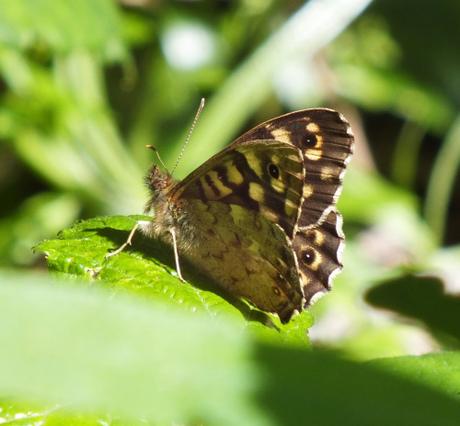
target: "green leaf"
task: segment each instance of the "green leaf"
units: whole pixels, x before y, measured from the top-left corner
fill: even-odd
[[[129,422],[124,422],[116,416],[110,415],[100,415],[84,413],[75,413],[56,404],[51,404],[45,407],[42,405],[32,402],[25,403],[7,399],[3,399],[0,403],[0,424],[7,424],[13,426],[97,426],[105,425],[116,426],[145,426],[145,422],[130,419]]]
[[[386,372],[399,377],[407,379],[419,384],[425,385],[430,388],[440,390],[454,399],[459,403],[460,375],[460,352],[456,351],[437,353],[417,357],[411,356],[406,356],[394,358],[380,359],[372,361],[371,364]]]
[[[284,325],[273,315],[268,315],[253,309],[247,304],[231,298],[197,272],[182,258],[181,263],[185,273],[193,285],[181,282],[176,275],[172,250],[161,242],[145,238],[139,232],[135,234],[132,246],[115,256],[105,259],[107,254],[124,243],[137,220],[150,218],[143,216],[115,216],[96,218],[81,222],[61,232],[57,239],[44,241],[36,249],[45,253],[49,267],[53,271],[91,279],[94,283],[111,288],[114,294],[123,291],[135,293],[152,300],[171,302],[190,312],[202,312],[211,316],[230,315],[238,318],[244,328],[248,325],[243,316],[255,322],[249,328],[265,339],[305,346],[308,342],[306,331],[312,324],[312,318],[308,312],[304,312],[294,320]],[[269,327],[262,326],[261,323],[269,325]]]
[[[117,255],[106,259],[106,255],[124,242],[138,219],[149,219],[142,216],[120,217],[102,217],[80,222],[72,227],[61,232],[58,239],[45,241],[38,245],[37,249],[45,253],[49,267],[53,271],[84,277],[88,279],[96,278],[95,283],[112,288],[114,292],[125,291],[141,294],[145,297],[174,303],[191,312],[198,310],[215,316],[220,312],[230,312],[236,315],[238,311],[220,297],[208,290],[203,290],[188,284],[183,284],[177,277],[173,268],[173,259],[171,250],[159,242],[143,238],[138,232],[135,236],[133,245]]]
[[[265,384],[259,390],[257,399],[261,404],[274,424],[283,425],[309,424],[314,425],[419,425],[457,425],[460,406],[458,391],[460,387],[460,353],[433,354],[429,356],[392,358],[364,363],[351,362],[336,355],[319,351],[309,353],[301,350],[266,347],[258,347],[257,356],[257,364],[259,369],[264,372]]]
[[[175,423],[221,425],[245,424],[258,425],[296,425],[305,423],[317,425],[386,425],[391,424],[458,425],[460,374],[460,352],[434,354],[421,357],[403,357],[360,363],[340,358],[336,354],[257,342],[241,330],[239,322],[230,316],[211,317],[198,311],[191,315],[170,302],[147,302],[124,294],[114,299],[108,290],[71,285],[34,274],[16,275],[1,273],[0,278],[0,378],[0,394],[49,404],[56,410],[51,416],[62,420],[60,424],[91,425],[94,413],[110,413],[109,418],[127,419],[126,424],[133,425],[140,419],[157,424]],[[75,416],[78,411],[92,415]],[[31,410],[46,414],[48,410]]]

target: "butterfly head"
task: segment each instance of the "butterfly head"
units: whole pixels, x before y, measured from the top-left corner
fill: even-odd
[[[151,197],[146,207],[146,213],[150,211],[159,200],[164,199],[166,195],[170,188],[174,185],[174,181],[172,177],[169,173],[162,170],[156,165],[153,165],[149,171],[145,179],[146,184],[151,193]]]

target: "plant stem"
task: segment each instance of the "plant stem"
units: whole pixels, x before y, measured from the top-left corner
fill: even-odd
[[[410,188],[413,186],[415,178],[417,161],[422,140],[425,134],[425,130],[415,123],[408,121],[403,126],[396,144],[393,157],[392,166],[392,176],[394,180],[405,187]]]
[[[453,124],[442,145],[434,164],[428,187],[425,206],[425,217],[433,232],[438,244],[442,242],[444,235],[446,223],[449,201],[453,186],[455,177],[458,171],[460,160],[460,114]]]

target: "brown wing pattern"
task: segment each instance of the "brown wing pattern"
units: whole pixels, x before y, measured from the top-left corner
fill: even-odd
[[[216,201],[204,202],[196,198],[189,204],[190,212],[195,216],[194,223],[197,234],[198,246],[187,254],[188,258],[200,269],[209,275],[217,283],[234,296],[247,299],[260,309],[270,312],[276,312],[284,323],[288,321],[295,310],[301,311],[304,301],[295,257],[290,240],[279,226],[268,221],[257,212],[235,205],[230,205]]]
[[[297,257],[299,270],[305,302],[305,305],[309,305],[316,294],[327,292],[331,288],[332,278],[342,269],[341,256],[343,248],[344,236],[342,230],[342,219],[340,214],[332,208],[325,216],[321,222],[315,225],[301,229],[297,232],[293,242],[293,248]]]
[[[303,198],[299,217],[293,239],[293,248],[297,258],[306,306],[310,303],[315,294],[330,290],[332,278],[342,267],[340,256],[343,244],[342,219],[335,206],[341,191],[344,174],[353,151],[354,139],[349,125],[342,115],[331,109],[309,109],[284,115],[263,123],[241,136],[234,144],[239,144],[251,139],[273,139],[294,145],[302,151],[305,170],[305,180],[303,188]]]
[[[173,198],[199,199],[205,202],[216,201],[232,205],[238,205],[250,210],[258,212],[269,221],[280,225],[288,236],[292,239],[299,214],[299,209],[301,204],[305,173],[302,162],[302,154],[298,149],[288,144],[272,140],[265,141],[251,140],[223,151],[210,159],[194,172],[183,180],[172,195]]]
[[[336,111],[328,109],[308,109],[287,114],[268,121],[261,124],[244,134],[233,143],[236,145],[252,139],[276,140],[291,144],[299,148],[303,152],[306,175],[303,193],[304,199],[298,225],[300,227],[316,224],[327,209],[335,205],[340,192],[345,170],[352,153],[354,139],[347,121]]]

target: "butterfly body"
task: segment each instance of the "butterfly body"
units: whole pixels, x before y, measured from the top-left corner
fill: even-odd
[[[316,294],[329,290],[331,277],[341,268],[340,253],[343,239],[340,216],[335,207],[346,164],[351,154],[353,141],[348,124],[336,111],[324,109],[297,111],[268,121],[245,133],[227,148],[214,156],[180,182],[176,182],[167,174],[153,166],[145,180],[152,194],[145,211],[152,214],[152,220],[141,228],[145,234],[173,243],[171,229],[177,237],[176,243],[180,256],[184,256],[232,295],[245,298],[262,310],[278,313],[282,321],[288,321],[295,311],[300,311]]]

